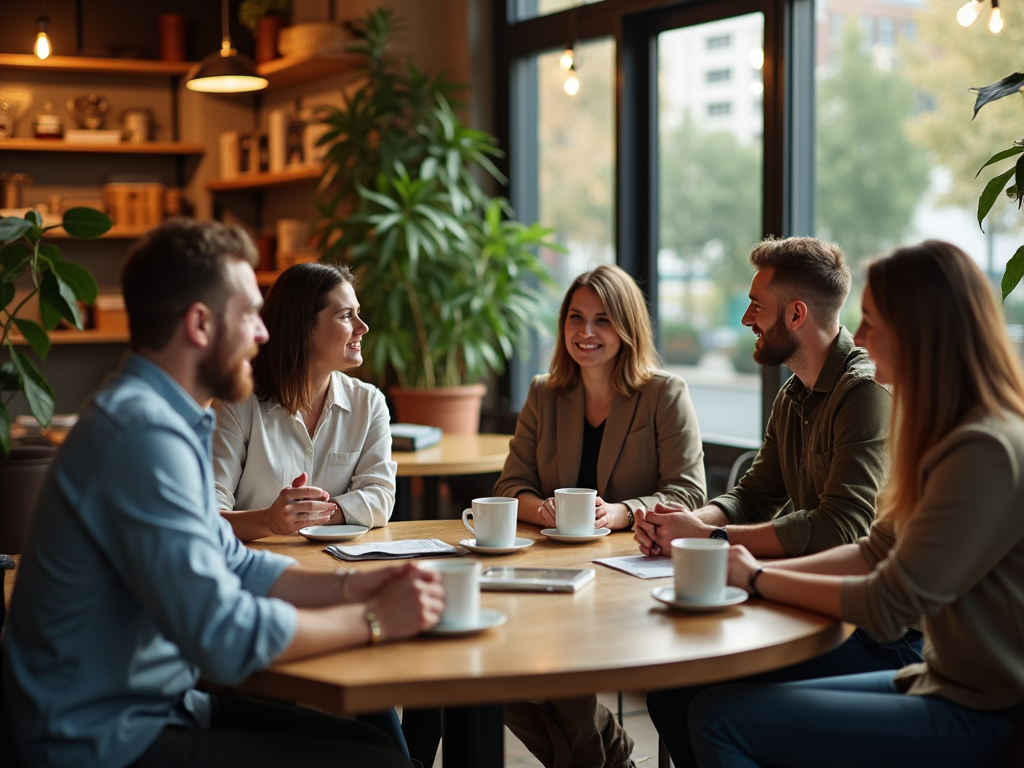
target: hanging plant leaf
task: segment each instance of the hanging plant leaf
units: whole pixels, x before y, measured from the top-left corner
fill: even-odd
[[[46,330],[37,323],[31,320],[15,317],[13,322],[29,344],[41,359],[45,361],[51,346]]]
[[[970,88],[969,91],[977,94],[972,121],[983,106],[991,102],[1018,92],[1024,82],[1024,73],[1014,73],[999,81],[985,86]]]
[[[33,227],[33,223],[25,219],[14,217],[2,217],[0,220],[0,241],[5,242],[9,242],[17,239],[21,237]]]
[[[978,219],[979,225],[984,232],[982,224],[984,219],[990,211],[999,195],[1009,180],[1016,172],[1016,168],[1012,168],[1004,173],[997,176],[990,180],[982,194],[979,198],[978,209]]]
[[[84,239],[94,239],[109,231],[113,223],[109,216],[102,212],[91,208],[83,207],[74,207],[66,211],[63,217],[62,225],[66,232],[73,237]]]
[[[1007,263],[1005,269],[1001,282],[1002,299],[1005,301],[1006,297],[1014,290],[1024,276],[1024,246],[1021,246],[1015,253]]]
[[[1024,146],[1015,146],[1000,152],[992,156],[979,170],[976,174],[975,179],[979,176],[982,170],[986,167],[1007,158],[1024,152]]]
[[[12,352],[12,360],[20,375],[23,390],[32,415],[37,419],[42,426],[49,426],[54,412],[54,395],[50,386],[30,358],[15,348]]]

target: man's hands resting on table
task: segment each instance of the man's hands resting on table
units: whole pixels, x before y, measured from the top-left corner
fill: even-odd
[[[635,538],[645,556],[671,556],[671,541],[676,538],[708,538],[715,528],[728,526],[729,543],[733,545],[742,544],[757,557],[790,557],[780,541],[773,522],[739,525],[730,525],[728,517],[720,507],[710,504],[698,510],[690,511],[679,505],[658,504],[654,510],[641,510],[636,513]]]

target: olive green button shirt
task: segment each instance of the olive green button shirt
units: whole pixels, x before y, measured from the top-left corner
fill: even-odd
[[[887,476],[887,437],[892,396],[873,380],[874,366],[863,349],[855,347],[851,334],[842,327],[813,388],[809,392],[796,376],[791,377],[777,395],[760,450],[751,467],[734,489],[710,502],[722,508],[732,524],[752,524],[773,521],[780,542],[790,556],[810,554],[855,541],[867,533],[873,519],[877,496]]]
[[[897,528],[888,517],[879,520],[859,543],[866,561],[875,569],[870,575],[845,577],[842,589],[842,617],[883,639],[898,637],[904,625],[921,620],[925,638],[924,663],[907,666],[896,674],[901,688],[910,694],[937,696],[974,709],[997,710],[1024,703],[1024,419],[1017,415],[972,415],[922,457],[918,473],[918,503],[909,518]]]

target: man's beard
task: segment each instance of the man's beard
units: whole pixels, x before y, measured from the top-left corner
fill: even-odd
[[[222,333],[216,337],[213,345],[200,363],[197,371],[199,383],[210,390],[214,398],[228,402],[239,402],[248,398],[253,388],[253,381],[250,368],[244,363],[254,357],[258,349],[256,345],[238,354],[232,359],[226,359],[226,335]]]
[[[780,311],[774,323],[760,338],[761,343],[760,348],[755,347],[753,358],[757,363],[763,366],[777,366],[784,365],[794,354],[799,348],[799,342],[795,334],[786,329],[784,319],[784,312]]]

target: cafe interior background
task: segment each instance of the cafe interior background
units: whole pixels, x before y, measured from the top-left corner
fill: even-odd
[[[496,162],[509,184],[489,183],[488,191],[508,196],[519,220],[548,227],[560,248],[539,250],[555,284],[547,290],[547,325],[553,328],[561,293],[576,273],[601,263],[617,262],[637,277],[649,299],[664,365],[688,380],[704,438],[712,495],[721,489],[736,458],[759,444],[763,422],[786,371],[758,368],[750,358],[754,338],[740,323],[751,272],[745,256],[763,235],[813,234],[838,240],[856,266],[895,244],[936,236],[957,243],[981,262],[995,285],[1022,240],[1018,207],[1002,195],[980,229],[975,208],[989,175],[974,176],[988,157],[1017,140],[1023,105],[1016,96],[995,102],[972,120],[972,86],[986,85],[1018,69],[1024,22],[1020,4],[948,0],[723,0],[681,3],[652,0],[391,0],[291,0],[282,23],[289,54],[259,64],[271,87],[253,94],[209,95],[185,88],[189,65],[221,48],[221,3],[199,1],[131,3],[120,0],[4,1],[0,29],[0,98],[18,118],[0,147],[4,211],[34,207],[55,216],[70,204],[103,207],[115,220],[111,235],[92,242],[58,241],[62,253],[93,271],[101,291],[86,332],[62,332],[41,368],[54,387],[57,413],[73,413],[113,368],[127,347],[117,288],[120,266],[134,239],[165,216],[179,212],[243,224],[262,245],[261,283],[292,261],[318,257],[318,248],[305,237],[315,220],[320,175],[309,117],[319,104],[342,105],[341,94],[358,86],[359,77],[344,54],[346,22],[380,6],[394,8],[404,24],[394,50],[424,70],[464,84],[462,115],[468,125],[494,133],[505,155]],[[531,376],[546,369],[555,334],[519,347],[507,372],[488,376],[481,431],[510,433]],[[115,135],[108,151],[59,153],[39,139],[57,123],[61,132],[86,130]],[[227,14],[231,39],[241,53],[257,55],[255,36],[240,21],[241,5],[272,5],[230,0]],[[1003,304],[1012,336],[1024,338],[1024,299],[1017,290]],[[851,329],[859,322],[859,277],[842,318]],[[49,64],[30,55],[44,26],[53,51]],[[65,57],[100,57],[108,63],[84,67]],[[296,151],[277,150],[265,143],[282,138]],[[12,401],[12,414],[26,414],[25,401]],[[165,66],[160,56],[187,60]]]

